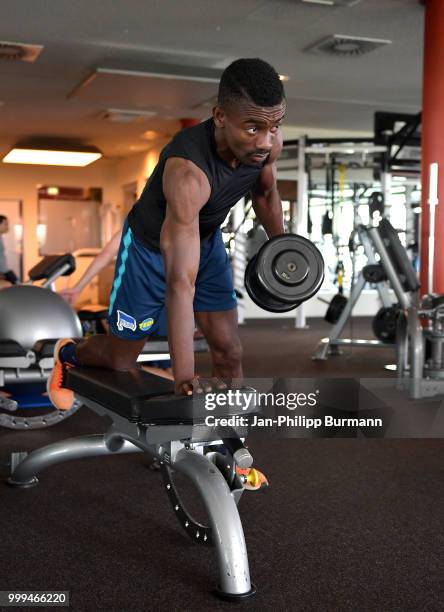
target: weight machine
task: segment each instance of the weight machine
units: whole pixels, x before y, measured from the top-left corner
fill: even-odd
[[[346,346],[388,348],[388,337],[394,337],[396,330],[396,321],[390,322],[393,329],[393,334],[391,329],[387,329],[387,338],[383,340],[353,339],[340,337],[362,292],[367,284],[375,284],[383,309],[389,310],[393,308],[393,301],[389,291],[391,286],[401,308],[408,308],[411,302],[406,296],[405,291],[416,291],[418,287],[417,281],[406,288],[399,279],[397,271],[392,264],[383,241],[392,226],[388,220],[383,219],[378,227],[359,225],[357,229],[360,242],[367,257],[368,263],[359,274],[358,278],[351,291],[349,299],[328,337],[321,340],[318,345],[313,356],[314,360],[326,360],[329,355],[336,355],[340,354],[339,346]],[[377,260],[376,255],[381,259]]]
[[[297,171],[297,206],[292,215],[292,224],[291,231],[300,235],[309,237],[311,222],[309,214],[309,195],[313,172],[318,171],[324,171],[333,163],[346,168],[373,170],[376,164],[376,156],[386,152],[386,145],[375,145],[372,138],[356,138],[352,140],[344,138],[322,138],[314,139],[303,136],[296,140],[286,140],[279,161],[279,172]],[[296,328],[305,328],[305,315],[303,305],[296,310]],[[331,180],[334,184],[334,176]],[[335,199],[333,194],[331,200]]]
[[[435,247],[434,235],[435,231],[435,216],[438,203],[438,163],[432,163],[430,167],[430,178],[428,204],[430,209],[429,246],[428,294],[414,301],[406,311],[402,313],[398,320],[397,339],[398,346],[397,357],[397,366],[398,388],[408,388],[411,398],[418,399],[444,393],[444,295],[436,295],[433,290],[433,278]]]

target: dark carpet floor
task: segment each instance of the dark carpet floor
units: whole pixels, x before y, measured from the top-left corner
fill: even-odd
[[[245,493],[239,505],[248,548],[251,575],[258,588],[256,597],[243,604],[222,603],[211,594],[216,580],[215,550],[197,546],[184,535],[161,488],[161,476],[147,468],[148,461],[139,454],[79,460],[54,467],[42,474],[40,486],[22,491],[0,485],[0,590],[69,590],[72,611],[195,611],[228,609],[375,612],[444,610],[444,440],[438,439],[286,439],[254,440],[254,462],[266,472],[271,485],[266,491]],[[313,321],[309,330],[294,330],[289,322],[258,322],[243,327],[245,374],[252,377],[391,377],[382,365],[393,361],[393,350],[354,349],[324,363],[310,361],[316,343],[328,330],[321,321]],[[84,408],[63,423],[45,430],[23,432],[1,429],[0,476],[8,476],[7,457],[12,450],[30,450],[69,436],[103,432],[107,422]],[[208,355],[198,355],[198,369],[204,374],[209,368]],[[356,321],[354,333],[362,336],[368,329],[368,321]]]

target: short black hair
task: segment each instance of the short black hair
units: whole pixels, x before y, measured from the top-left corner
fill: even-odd
[[[253,102],[256,106],[266,107],[277,106],[285,100],[285,94],[282,82],[276,70],[268,63],[258,58],[243,58],[232,62],[224,71],[221,77],[218,94],[218,104],[223,107],[227,107],[237,102],[242,99],[246,99]]]
[[[8,218],[4,215],[0,215],[0,224],[3,223],[3,222],[8,220]]]

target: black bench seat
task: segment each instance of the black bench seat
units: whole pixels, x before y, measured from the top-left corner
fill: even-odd
[[[97,368],[76,367],[69,369],[66,373],[66,386],[84,399],[90,400],[126,418],[132,422],[157,425],[204,423],[207,416],[211,414],[217,414],[221,417],[221,409],[210,412],[205,408],[204,396],[182,397],[175,395],[172,382],[139,369],[135,369],[123,372]],[[251,401],[252,406],[247,411],[235,406],[223,407],[223,416],[244,415],[246,416],[256,411]]]
[[[10,339],[0,339],[0,357],[24,357],[27,355],[27,351],[21,344],[14,340]]]

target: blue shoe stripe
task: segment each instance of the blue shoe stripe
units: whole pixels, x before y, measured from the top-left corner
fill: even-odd
[[[109,317],[111,314],[113,309],[117,294],[118,290],[121,285],[126,266],[126,262],[128,258],[129,248],[132,242],[132,231],[129,227],[123,239],[124,250],[122,250],[118,272],[115,278],[110,298],[109,313]]]

